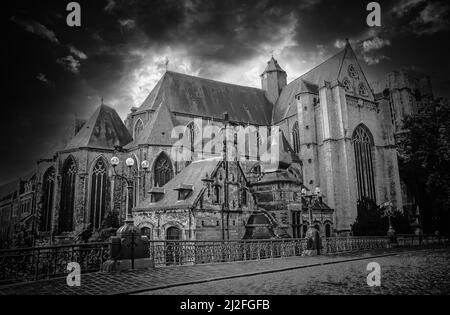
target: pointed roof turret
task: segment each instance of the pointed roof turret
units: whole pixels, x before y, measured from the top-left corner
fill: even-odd
[[[286,73],[280,66],[275,58],[272,56],[270,60],[267,63],[267,65],[265,69],[263,74],[269,72],[279,71],[282,72]]]
[[[102,104],[97,109],[87,122],[83,126],[80,130],[70,141],[65,149],[85,148],[112,149],[116,146],[124,146],[133,140],[126,127],[117,113],[114,109],[106,105]]]

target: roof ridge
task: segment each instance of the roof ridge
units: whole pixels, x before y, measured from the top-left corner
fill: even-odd
[[[326,63],[328,61],[336,57],[340,54],[345,52],[347,50],[344,48],[337,53],[333,55],[326,59],[322,62],[313,68],[306,72],[296,79],[296,80],[303,77],[317,69],[319,67]]]
[[[184,76],[211,82],[234,86],[243,88],[252,89],[253,89],[264,92],[263,91],[265,90],[259,88],[248,86],[231,83],[217,80],[215,80],[203,77],[191,75],[183,73],[172,71],[168,71],[165,73],[172,73],[172,74]]]

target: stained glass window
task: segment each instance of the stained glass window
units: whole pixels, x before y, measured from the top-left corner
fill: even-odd
[[[346,92],[352,92],[353,88],[352,89],[352,85],[349,79],[345,78],[343,81],[343,85]]]
[[[154,184],[158,186],[158,187],[162,187],[163,186],[173,178],[173,171],[172,164],[170,160],[167,156],[166,154],[162,153],[158,158],[155,163],[154,172]]]
[[[135,125],[134,132],[134,138],[136,139],[141,132],[143,131],[144,127],[144,125],[141,119],[138,119],[138,120]]]
[[[40,219],[39,230],[44,232],[45,231],[51,231],[51,223],[53,203],[54,190],[55,176],[55,169],[52,167],[45,172],[43,179],[43,188],[42,203],[42,207],[40,215]]]
[[[65,232],[72,231],[73,229],[74,199],[75,201],[75,186],[76,176],[77,170],[75,161],[73,157],[69,157],[65,162],[62,171],[61,196],[60,210],[59,217],[59,232]]]
[[[360,83],[358,88],[359,94],[363,96],[367,96],[368,94],[366,86],[362,83]]]
[[[97,229],[101,228],[102,222],[106,212],[107,192],[109,181],[107,174],[106,164],[103,159],[98,159],[92,171],[91,178],[90,213],[90,221],[92,228]]]
[[[351,77],[355,79],[359,79],[359,74],[354,65],[352,63],[348,68],[348,72],[350,76]]]
[[[375,189],[373,156],[373,139],[368,129],[364,126],[360,124],[355,130],[353,134],[352,141],[354,146],[358,193],[358,201],[367,198],[375,201]]]
[[[297,121],[296,121],[293,128],[292,132],[293,144],[293,148],[295,153],[300,153],[300,140],[299,129],[299,125]]]

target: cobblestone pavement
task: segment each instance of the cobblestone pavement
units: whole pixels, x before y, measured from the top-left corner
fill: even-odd
[[[217,281],[210,283],[183,286],[162,290],[151,291],[144,294],[211,295],[254,295],[277,294],[297,295],[304,294],[446,294],[450,294],[450,249],[420,251],[403,253],[398,255],[325,265],[235,279]],[[370,271],[366,271],[367,264],[372,261],[381,264],[381,287],[371,287],[367,285],[367,276]]]
[[[450,254],[450,248],[394,249],[341,254],[337,255],[308,257],[298,257],[220,264],[170,267],[115,273],[97,273],[81,275],[81,287],[68,287],[64,278],[0,287],[0,295],[11,294],[35,294],[44,295],[67,294],[118,294],[144,292],[151,294],[303,294],[326,293],[385,293],[422,292],[433,283],[435,288],[430,288],[430,293],[449,293],[449,270],[448,261]],[[371,290],[367,288],[365,277],[369,274],[365,270],[368,260],[379,262],[382,266],[382,288]],[[378,256],[390,255],[384,258]],[[379,258],[367,258],[376,256]],[[217,280],[226,278],[229,280]]]

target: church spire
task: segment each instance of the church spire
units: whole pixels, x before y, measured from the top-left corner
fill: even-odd
[[[272,55],[270,60],[267,63],[267,65],[264,71],[261,75],[261,81],[262,89],[266,91],[266,96],[271,103],[275,104],[280,94],[282,89],[287,85],[287,75],[285,71],[281,67],[278,63],[276,59]]]

